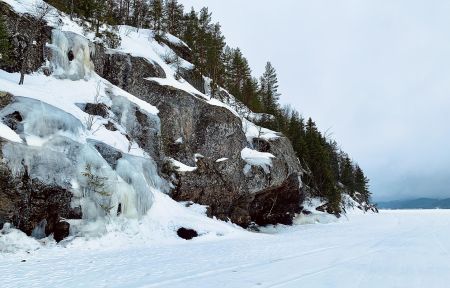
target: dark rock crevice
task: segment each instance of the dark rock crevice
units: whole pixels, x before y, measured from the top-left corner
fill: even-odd
[[[301,184],[298,175],[292,173],[279,187],[270,187],[255,194],[249,208],[251,218],[256,224],[260,225],[275,224],[279,223],[288,225],[292,225],[292,220],[295,215],[296,214],[301,212],[300,205],[304,199],[304,195],[299,188]]]

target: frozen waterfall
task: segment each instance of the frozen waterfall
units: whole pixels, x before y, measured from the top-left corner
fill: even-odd
[[[53,75],[58,78],[63,79],[77,80],[89,78],[94,69],[94,65],[91,59],[91,55],[95,54],[95,47],[84,37],[75,33],[54,29],[52,32],[52,44],[48,44],[47,47],[51,49],[50,65],[53,71]]]

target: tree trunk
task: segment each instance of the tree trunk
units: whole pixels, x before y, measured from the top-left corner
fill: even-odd
[[[74,6],[74,0],[71,0],[70,9],[70,20],[73,20]]]
[[[19,85],[23,85],[24,83],[24,79],[27,68],[27,61],[29,50],[29,44],[26,44],[28,45],[24,48],[23,57],[22,55],[22,60],[20,72],[20,78]]]
[[[19,85],[23,85],[24,83],[24,75],[25,75],[21,69],[20,74],[20,78]]]

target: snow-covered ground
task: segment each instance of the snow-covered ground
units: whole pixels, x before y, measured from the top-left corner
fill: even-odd
[[[250,233],[239,233],[232,237],[201,237],[191,241],[180,240],[167,243],[159,242],[127,246],[120,248],[111,241],[111,245],[96,246],[91,244],[70,246],[66,248],[58,247],[45,248],[26,254],[0,254],[1,287],[235,287],[435,287],[449,287],[450,279],[450,210],[412,210],[408,211],[382,211],[378,214],[352,215],[350,221],[343,219],[335,223],[279,227],[274,234]]]

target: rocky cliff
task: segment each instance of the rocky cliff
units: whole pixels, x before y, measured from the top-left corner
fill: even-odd
[[[0,11],[4,15],[14,51],[12,61],[0,69],[15,73],[27,66],[26,72],[39,71],[26,79],[24,87],[12,84],[17,74],[2,73],[4,80],[0,85],[2,130],[0,143],[1,147],[0,226],[7,221],[29,234],[56,235],[61,239],[69,234],[81,233],[88,222],[96,221],[106,216],[126,215],[130,217],[141,217],[151,209],[155,193],[167,193],[176,201],[190,201],[208,206],[208,215],[246,227],[253,223],[261,225],[278,223],[291,224],[304,199],[300,177],[302,169],[288,139],[278,133],[257,127],[231,106],[211,97],[194,88],[198,82],[192,84],[175,74],[174,69],[165,63],[158,51],[162,49],[188,59],[188,49],[175,49],[183,44],[165,40],[170,46],[147,37],[144,41],[138,35],[147,31],[136,31],[129,27],[118,28],[123,44],[114,50],[99,42],[94,42],[90,34],[80,35],[71,28],[78,25],[61,16],[62,20],[44,20],[38,23],[32,13],[17,12],[5,2],[0,2]],[[138,53],[142,40],[154,53]],[[191,68],[184,59],[185,76]],[[26,64],[20,56],[27,52]],[[25,41],[27,37],[35,40]]]

